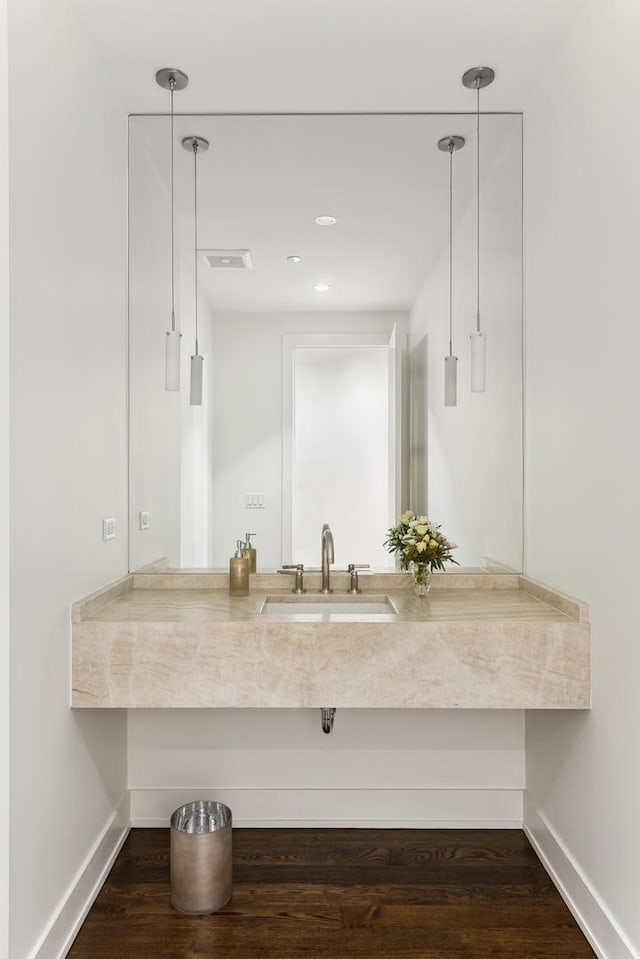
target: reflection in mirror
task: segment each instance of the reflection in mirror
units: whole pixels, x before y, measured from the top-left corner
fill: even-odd
[[[513,115],[483,115],[481,284],[487,348],[487,392],[469,392],[469,337],[475,322],[475,160],[473,148],[457,156],[453,254],[453,351],[458,357],[458,407],[444,408],[444,357],[448,351],[448,167],[436,141],[453,132],[473,141],[475,116],[178,116],[175,121],[176,225],[176,292],[182,343],[182,393],[164,392],[164,335],[170,300],[169,126],[166,116],[136,116],[130,122],[130,569],[166,558],[172,567],[226,569],[237,539],[255,530],[259,570],[276,569],[284,561],[319,566],[321,524],[328,521],[335,536],[337,568],[356,561],[387,569],[393,561],[382,549],[386,531],[402,509],[427,512],[459,546],[456,559],[469,568],[492,564],[520,570],[522,551],[521,117]],[[189,406],[188,369],[194,331],[192,163],[179,145],[183,136],[204,136],[212,146],[199,168],[199,346],[205,358],[203,407]],[[378,367],[375,394],[354,374],[367,358]],[[323,213],[338,217],[334,227],[318,227],[313,220]],[[370,349],[356,358],[344,340]],[[224,257],[224,252],[249,250],[249,257]],[[141,529],[140,512],[150,513],[149,529]],[[331,288],[322,294],[312,288],[321,281]]]
[[[395,391],[401,396],[401,386],[396,379],[395,325],[390,335],[290,334],[283,337],[283,555],[285,562],[303,562],[307,567],[319,564],[320,550],[318,532],[328,518],[334,535],[336,567],[344,569],[362,555],[375,568],[394,568],[393,560],[381,545],[380,530],[390,526],[401,502],[395,486],[396,440],[398,410]]]

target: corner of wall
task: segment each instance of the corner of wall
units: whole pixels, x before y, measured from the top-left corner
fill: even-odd
[[[99,892],[102,887],[129,832],[130,826],[130,798],[127,790],[60,900],[47,926],[27,959],[64,959]]]
[[[530,794],[524,791],[524,830],[538,856],[599,959],[639,959],[637,953],[586,876],[541,811],[537,809]]]

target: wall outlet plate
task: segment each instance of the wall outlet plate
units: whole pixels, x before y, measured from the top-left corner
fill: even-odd
[[[144,531],[150,528],[150,511],[139,511],[139,530]]]
[[[114,517],[103,519],[103,540],[107,541],[115,538],[116,534],[116,522]]]

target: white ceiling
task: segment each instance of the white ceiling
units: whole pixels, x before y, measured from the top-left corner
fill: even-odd
[[[199,249],[250,249],[254,270],[211,270],[202,257],[199,264],[199,283],[212,308],[220,311],[409,310],[427,274],[448,241],[448,155],[437,149],[438,139],[452,133],[467,136],[467,146],[454,155],[454,218],[459,221],[475,197],[475,116],[395,116],[377,117],[180,117],[175,120],[175,143],[192,134],[208,139],[212,147],[198,156]],[[167,117],[133,117],[131,125],[144,144],[166,186],[166,227],[169,232],[170,129]],[[177,146],[175,153],[175,200],[183,249],[193,250],[193,155]],[[486,174],[506,139],[514,135],[519,145],[520,117],[511,115],[482,117],[482,170]],[[336,226],[317,227],[313,218],[326,213],[338,217]],[[312,287],[321,281],[331,285],[329,293],[316,293]],[[303,257],[299,265],[286,262],[291,253]]]
[[[174,97],[177,114],[288,112],[466,112],[475,110],[475,94],[462,86],[461,75],[468,67],[486,64],[496,69],[496,82],[481,93],[482,111],[521,111],[526,93],[563,37],[580,0],[396,0],[222,0],[72,0],[113,77],[114,86],[128,113],[167,113],[169,97],[153,80],[159,67],[179,67],[190,76],[189,86]],[[200,247],[251,248],[255,271],[201,271],[203,286],[213,308],[250,310],[303,309],[400,309],[409,307],[430,265],[446,243],[448,157],[435,149],[438,137],[457,132],[469,137],[469,147],[456,156],[456,206],[460,210],[473,198],[473,117],[357,119],[221,118],[194,116],[176,122],[176,138],[193,133],[211,140],[212,149],[200,157]],[[167,117],[133,120],[164,179],[168,179]],[[192,214],[192,160],[176,150],[177,205],[186,230]],[[507,118],[494,118],[483,142],[485,169],[507,132]],[[338,216],[339,224],[327,230],[313,226],[313,218],[324,212]],[[322,304],[310,286],[323,279],[333,285]],[[297,268],[285,262],[292,252],[305,257]]]
[[[485,93],[486,110],[521,111],[525,93],[539,76],[552,50],[560,43],[571,16],[586,0],[300,0],[72,0],[79,15],[111,71],[114,87],[121,92],[128,112],[165,111],[167,95],[154,84],[155,70],[167,66],[179,67],[190,76],[189,88],[180,94],[180,110],[192,112],[293,111],[463,111],[469,109],[470,92],[459,83],[466,68],[487,63],[496,70],[496,83]]]

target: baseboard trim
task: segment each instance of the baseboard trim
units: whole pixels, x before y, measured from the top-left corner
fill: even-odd
[[[130,790],[131,810],[131,825],[135,827],[166,827],[172,812],[183,803],[203,799],[217,799],[232,808],[234,827],[414,828],[522,828],[522,789],[484,789],[374,788],[312,787],[306,788],[284,787],[196,787],[192,788],[134,788]]]
[[[65,892],[41,937],[29,954],[28,959],[64,959],[102,886],[130,830],[130,811],[129,792],[124,796]]]
[[[640,959],[638,954],[608,909],[543,814],[538,810],[529,794],[525,791],[523,806],[525,832],[541,861],[599,959]]]

